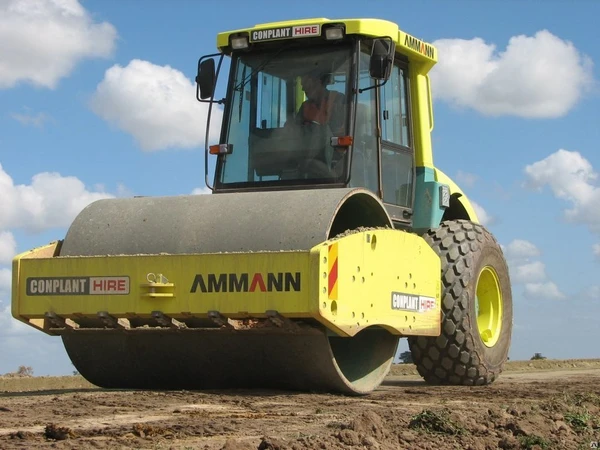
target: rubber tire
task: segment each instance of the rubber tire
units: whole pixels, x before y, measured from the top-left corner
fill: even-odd
[[[475,385],[485,385],[494,381],[502,371],[503,365],[507,361],[511,340],[513,316],[510,280],[507,265],[501,249],[492,235],[482,226],[466,220],[445,221],[436,229],[431,230],[423,237],[441,258],[442,304],[441,333],[439,337],[409,337],[408,340],[413,360],[421,376],[430,384]],[[495,345],[488,348],[480,338],[477,322],[476,309],[476,290],[479,272],[486,266],[492,267],[496,272],[502,296],[503,310],[500,335]]]

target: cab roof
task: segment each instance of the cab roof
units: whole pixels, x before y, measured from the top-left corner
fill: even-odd
[[[325,28],[343,25],[346,35],[359,35],[372,38],[383,37],[390,37],[395,42],[396,52],[406,55],[410,60],[424,64],[429,70],[437,61],[437,50],[433,45],[400,30],[397,24],[386,20],[366,18],[362,19],[337,19],[333,20],[326,18],[310,18],[294,20],[259,24],[252,27],[219,33],[217,37],[217,47],[222,52],[230,53],[230,37],[248,35],[250,43],[254,44],[258,42],[294,39],[321,36]]]

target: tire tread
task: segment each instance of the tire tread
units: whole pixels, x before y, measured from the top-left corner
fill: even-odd
[[[414,362],[420,375],[430,384],[477,385],[489,384],[497,378],[502,369],[501,365],[493,367],[485,364],[485,355],[480,355],[473,339],[479,339],[476,324],[470,325],[476,318],[468,318],[469,302],[475,301],[469,292],[469,285],[471,281],[474,261],[485,245],[499,246],[493,236],[482,226],[466,220],[442,222],[440,227],[429,231],[423,237],[440,257],[442,264],[441,276],[442,286],[442,312],[441,335],[437,337],[409,337],[408,341]]]

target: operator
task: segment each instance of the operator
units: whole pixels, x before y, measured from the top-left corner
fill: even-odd
[[[301,80],[302,88],[306,94],[307,100],[303,103],[298,111],[296,118],[297,123],[317,123],[322,125],[329,124],[334,135],[339,135],[344,133],[345,121],[344,108],[345,110],[345,102],[344,95],[335,91],[329,91],[324,84],[328,74],[320,76],[314,73],[302,75]]]

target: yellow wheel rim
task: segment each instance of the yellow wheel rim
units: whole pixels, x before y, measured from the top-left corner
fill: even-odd
[[[503,308],[502,295],[496,271],[491,266],[485,266],[480,273],[477,283],[476,294],[476,304],[477,324],[482,342],[488,347],[493,347],[497,342],[501,334]]]

